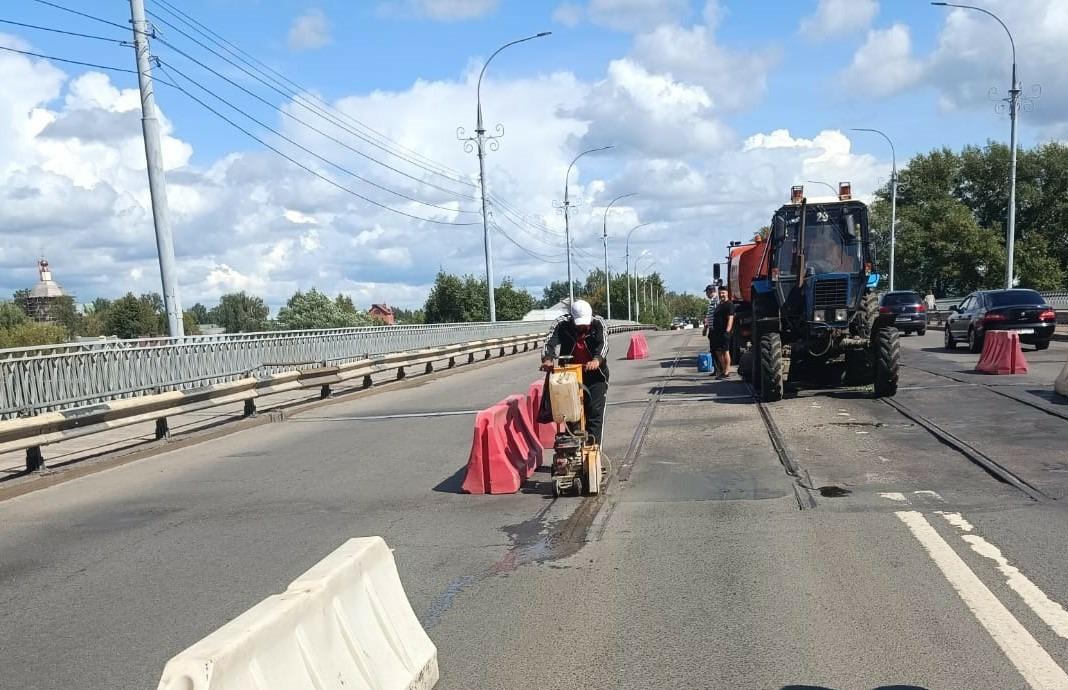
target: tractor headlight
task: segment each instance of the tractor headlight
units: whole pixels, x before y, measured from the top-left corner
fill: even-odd
[[[825,321],[824,314],[822,311],[817,310],[812,317],[815,322],[821,323]]]
[[[835,312],[835,320],[838,322],[842,322],[847,320],[848,316],[848,311],[845,309],[837,309]]]

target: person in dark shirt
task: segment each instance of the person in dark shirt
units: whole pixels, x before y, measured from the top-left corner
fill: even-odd
[[[727,290],[722,288],[719,292],[719,302],[713,313],[710,329],[710,346],[716,359],[717,379],[723,379],[728,378],[731,364],[730,357],[730,339],[734,324],[735,305],[729,298]]]
[[[587,434],[591,435],[597,444],[601,443],[604,416],[608,386],[608,324],[600,317],[594,316],[592,308],[587,301],[576,300],[567,314],[558,318],[548,336],[542,354],[542,369],[551,372],[554,359],[559,356],[571,356],[571,363],[583,365],[583,384],[586,390],[583,400]]]

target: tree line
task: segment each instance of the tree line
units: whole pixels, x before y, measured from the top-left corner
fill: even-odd
[[[937,297],[957,297],[979,289],[1004,287],[1007,257],[1006,240],[1010,158],[1008,146],[991,142],[983,146],[967,146],[958,152],[945,148],[914,156],[899,172],[895,269],[895,287],[933,293]],[[1019,286],[1044,291],[1066,289],[1068,282],[1068,145],[1049,143],[1018,151],[1014,272]],[[871,210],[879,273],[889,273],[890,183],[878,191]]]

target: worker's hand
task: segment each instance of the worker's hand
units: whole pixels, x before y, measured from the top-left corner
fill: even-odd
[[[553,364],[553,360],[550,358],[546,358],[542,360],[540,368],[541,371],[551,372],[554,368]]]
[[[600,359],[595,358],[588,362],[584,366],[585,371],[592,371],[597,370],[600,366]]]

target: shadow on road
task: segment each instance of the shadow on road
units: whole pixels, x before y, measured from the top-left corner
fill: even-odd
[[[466,475],[466,465],[459,468],[455,473],[435,486],[432,491],[439,492],[459,494],[463,493],[462,486],[463,481]]]

